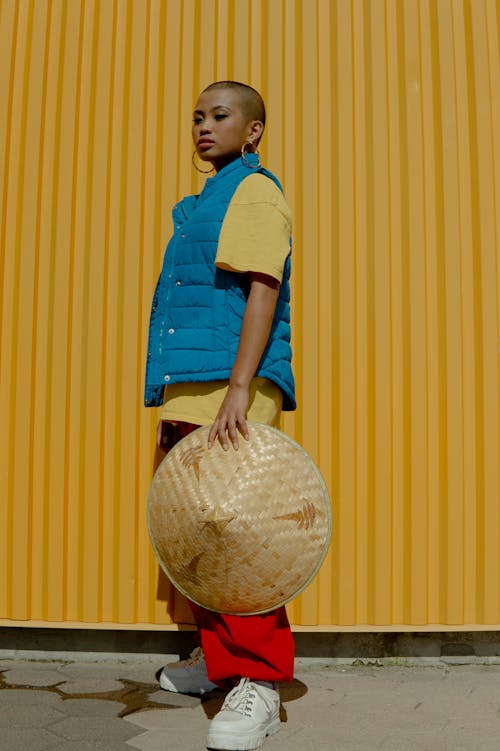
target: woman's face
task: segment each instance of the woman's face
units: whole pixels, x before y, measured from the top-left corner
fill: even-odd
[[[262,134],[263,124],[255,120],[249,121],[245,116],[238,93],[234,90],[221,88],[209,90],[201,94],[195,107],[193,119],[192,137],[199,157],[204,161],[211,162],[217,171],[236,158],[240,153],[242,145],[248,141],[255,141]]]

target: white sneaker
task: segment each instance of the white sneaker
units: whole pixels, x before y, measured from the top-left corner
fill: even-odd
[[[228,694],[220,712],[212,720],[208,734],[207,745],[208,749],[239,751],[247,751],[260,747],[265,741],[266,737],[279,731],[280,727],[279,711],[280,703],[279,692],[274,689],[268,688],[252,681],[248,678],[242,678],[237,686]]]
[[[201,694],[205,693],[217,688],[216,684],[209,681],[203,652],[201,647],[196,647],[192,652],[188,659],[168,664],[163,669],[160,675],[159,681],[162,689],[174,692]]]

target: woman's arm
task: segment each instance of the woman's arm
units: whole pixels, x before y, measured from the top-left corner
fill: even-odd
[[[243,319],[237,355],[231,373],[228,390],[209,433],[208,440],[209,449],[218,438],[225,451],[229,448],[228,437],[234,448],[238,450],[238,430],[246,440],[249,436],[246,420],[249,398],[249,386],[254,376],[268,340],[278,297],[280,284],[275,278],[264,274],[250,272],[250,290]]]

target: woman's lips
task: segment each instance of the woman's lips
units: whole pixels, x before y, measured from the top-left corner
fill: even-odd
[[[198,142],[198,149],[205,149],[205,150],[211,147],[214,143],[215,142],[207,139],[200,139]]]

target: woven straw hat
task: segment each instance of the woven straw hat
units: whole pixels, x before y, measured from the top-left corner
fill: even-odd
[[[259,423],[249,423],[250,440],[240,439],[238,452],[230,448],[226,453],[217,442],[209,451],[207,445],[209,426],[197,429],[174,446],[161,463],[154,477],[148,499],[148,524],[153,547],[161,566],[176,588],[197,604],[218,612],[243,615],[262,613],[276,608],[299,594],[315,576],[328,550],[332,528],[331,506],[327,489],[319,470],[305,451],[296,443],[280,431]]]

